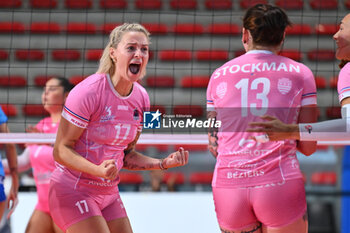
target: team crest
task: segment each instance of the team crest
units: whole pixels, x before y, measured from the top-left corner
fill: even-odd
[[[225,82],[223,82],[219,84],[216,89],[216,93],[219,98],[222,99],[225,95],[227,91],[227,83]]]
[[[278,80],[278,89],[280,93],[284,95],[286,94],[291,90],[292,86],[292,81],[290,79],[286,78],[282,78]]]

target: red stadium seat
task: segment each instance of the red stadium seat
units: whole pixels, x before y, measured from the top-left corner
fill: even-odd
[[[232,4],[231,0],[219,0],[221,1],[215,0],[206,0],[205,3],[206,8],[210,10],[228,10],[232,9]]]
[[[27,83],[26,79],[22,76],[0,76],[0,86],[5,87],[25,87]]]
[[[311,0],[310,3],[311,8],[315,10],[336,10],[338,7],[338,1],[336,0]]]
[[[196,59],[200,61],[224,61],[228,59],[229,55],[228,51],[224,50],[199,50],[195,52]]]
[[[100,8],[105,9],[126,9],[128,5],[127,1],[125,0],[100,0]]]
[[[171,181],[169,180],[173,180],[173,181],[175,185],[179,185],[184,184],[185,178],[183,173],[179,172],[166,172],[163,177],[162,183],[167,183]]]
[[[61,29],[59,24],[58,23],[46,22],[35,22],[30,25],[30,31],[31,33],[40,34],[59,34]]]
[[[34,84],[38,87],[44,87],[47,81],[52,78],[54,77],[58,77],[54,75],[39,75],[35,77],[34,80]]]
[[[92,1],[90,0],[65,0],[65,7],[69,9],[88,9],[92,7]]]
[[[23,33],[25,32],[25,28],[23,24],[19,22],[0,22],[0,33]]]
[[[184,76],[181,80],[181,87],[186,88],[207,88],[210,78],[209,76]]]
[[[151,105],[150,107],[150,111],[157,111],[157,109],[160,113],[165,114],[166,112],[166,108],[162,105]]]
[[[1,0],[0,3],[0,8],[20,8],[22,5],[22,1],[20,0]]]
[[[201,152],[208,151],[208,145],[198,144],[199,145],[193,144],[187,144],[189,145],[185,144],[184,145],[180,144],[182,145],[176,145],[175,144],[174,149],[177,150],[181,147],[182,147],[186,150],[187,150],[191,153],[193,151]]]
[[[34,49],[27,49],[29,50],[24,49],[20,49],[15,52],[15,55],[17,60],[26,61],[40,61],[44,59],[44,52],[40,50]]]
[[[76,85],[82,81],[86,78],[85,76],[75,75],[77,76],[73,76],[69,78],[70,83],[73,83],[71,84]]]
[[[246,53],[244,50],[238,50],[240,51],[235,51],[234,53],[234,57],[238,57]]]
[[[345,2],[344,3],[346,8],[349,9],[350,9],[350,0],[345,0]]]
[[[318,24],[315,26],[315,30],[316,34],[323,35],[333,35],[338,31],[339,27],[338,25],[332,24]]]
[[[190,174],[190,178],[189,179],[190,183],[194,185],[198,184],[205,185],[211,185],[213,176],[213,172],[194,172]]]
[[[134,172],[120,172],[119,174],[120,180],[120,184],[131,184],[138,185],[142,183],[143,181],[143,176],[141,174]]]
[[[241,0],[240,3],[240,7],[244,9],[246,9],[260,3],[265,4],[269,3],[266,1],[268,0]]]
[[[175,10],[195,10],[197,7],[197,0],[171,0],[170,3],[170,7]]]
[[[10,117],[14,117],[17,116],[17,109],[15,105],[11,104],[0,104],[0,105],[6,116]]]
[[[31,0],[30,3],[30,4],[32,8],[49,9],[56,8],[57,6],[57,1],[55,0]]]
[[[102,25],[102,29],[101,29],[103,34],[110,34],[112,30],[116,27],[121,25],[121,23],[106,23]]]
[[[302,10],[303,8],[303,0],[276,0],[275,3],[278,6],[286,10]]]
[[[22,113],[26,116],[46,116],[50,114],[44,109],[44,108],[42,104],[27,104],[22,107]]]
[[[58,61],[75,61],[80,59],[80,52],[78,50],[68,49],[59,49],[52,51],[52,54],[53,60]]]
[[[96,32],[96,28],[94,24],[92,23],[83,23],[71,22],[67,24],[66,29],[67,33],[70,34],[95,34]]]
[[[164,50],[159,52],[159,56],[160,60],[167,61],[188,61],[192,59],[192,55],[191,51],[185,50]]]
[[[173,32],[176,34],[187,35],[193,35],[197,34],[198,35],[203,34],[204,30],[202,25],[200,24],[186,23],[183,23],[179,24],[175,24],[173,28]]]
[[[312,29],[310,25],[306,24],[294,24],[290,27],[287,27],[286,30],[286,34],[289,35],[311,35],[312,33]]]
[[[334,50],[328,49],[316,49],[309,51],[307,54],[309,60],[318,61],[333,61],[335,58],[335,54]]]
[[[152,87],[158,87],[156,88],[162,87],[167,88],[171,88],[175,86],[175,81],[173,77],[171,76],[151,76],[146,79],[147,86]]]
[[[329,171],[327,172],[316,172],[311,175],[311,183],[315,185],[332,185],[332,186],[336,185],[337,181],[337,176],[336,172]]]
[[[339,106],[330,106],[332,107],[327,107],[326,111],[326,115],[328,118],[333,119],[341,118],[341,107]]]
[[[153,35],[162,35],[166,34],[168,30],[166,24],[158,23],[160,24],[156,23],[142,23],[143,26]]]
[[[207,32],[211,34],[228,35],[239,35],[241,32],[241,27],[235,24],[225,23],[213,23],[215,24],[210,24],[208,27]]]
[[[193,117],[202,117],[204,112],[202,106],[198,105],[175,105],[173,109],[173,113],[176,115],[190,115]]]
[[[302,57],[302,53],[300,51],[292,49],[283,49],[280,53],[279,55],[287,57],[296,61],[300,61]]]
[[[6,50],[2,50],[1,48],[0,53],[0,60],[7,60],[9,55],[8,56],[8,52]]]
[[[327,86],[327,82],[326,78],[325,78],[321,76],[316,76],[315,79],[317,89],[325,89]]]
[[[162,1],[160,0],[136,0],[135,2],[135,6],[137,9],[144,10],[156,10],[161,9],[162,5]]]
[[[99,61],[103,53],[103,49],[88,49],[90,50],[86,51],[85,59],[89,61]]]
[[[335,77],[331,77],[330,80],[329,84],[330,88],[338,89],[337,88],[338,80],[338,76],[333,76]]]

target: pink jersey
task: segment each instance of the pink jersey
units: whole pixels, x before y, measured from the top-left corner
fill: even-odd
[[[37,144],[28,146],[30,153],[30,162],[33,170],[33,174],[35,181],[37,190],[38,198],[38,203],[36,207],[38,209],[45,212],[49,212],[48,200],[49,192],[49,188],[50,178],[51,174],[55,168],[55,165],[53,157],[53,147],[50,145],[38,145]],[[58,128],[59,123],[52,123],[52,118],[48,117],[41,120],[36,126],[39,131],[45,133],[56,133]]]
[[[226,63],[212,74],[207,91],[207,105],[208,111],[216,111],[218,120],[222,122],[218,135],[218,156],[213,181],[213,187],[242,187],[264,185],[302,177],[296,155],[296,142],[292,140],[264,143],[258,143],[250,138],[256,134],[246,132],[249,122],[262,120],[258,117],[266,114],[275,116],[287,123],[296,123],[298,119],[298,113],[301,106],[316,104],[316,88],[313,74],[306,66],[285,57],[275,55],[268,51],[251,51]]]
[[[95,74],[90,76],[76,86],[70,93],[66,101],[62,116],[71,123],[77,126],[85,129],[75,146],[75,151],[86,159],[95,164],[99,164],[108,159],[115,159],[119,171],[123,166],[124,150],[135,138],[137,132],[142,130],[143,112],[149,110],[149,98],[145,89],[139,83],[134,83],[132,91],[129,96],[125,97],[120,96],[114,88],[109,75],[103,74]],[[73,189],[86,188],[91,192],[100,193],[112,193],[117,191],[117,185],[119,182],[119,177],[113,181],[108,180],[85,173],[79,172],[59,165],[52,175],[52,179],[57,182],[63,182],[71,184]]]
[[[339,102],[340,102],[345,98],[350,97],[350,63],[347,63],[341,70],[338,77],[338,86],[337,86],[339,97]]]

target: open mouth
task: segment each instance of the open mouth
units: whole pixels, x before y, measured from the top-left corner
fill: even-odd
[[[130,72],[134,74],[137,74],[139,72],[140,68],[141,65],[139,64],[130,64],[129,67]]]

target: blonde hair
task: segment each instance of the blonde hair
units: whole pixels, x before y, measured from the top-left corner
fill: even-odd
[[[104,50],[99,63],[99,67],[96,73],[107,73],[111,75],[111,76],[114,74],[115,70],[115,65],[111,57],[110,56],[110,49],[111,47],[116,48],[120,42],[125,32],[141,32],[145,34],[148,40],[150,40],[150,33],[141,25],[137,23],[124,23],[124,24],[117,27],[113,29],[113,30],[110,34],[108,43]]]

